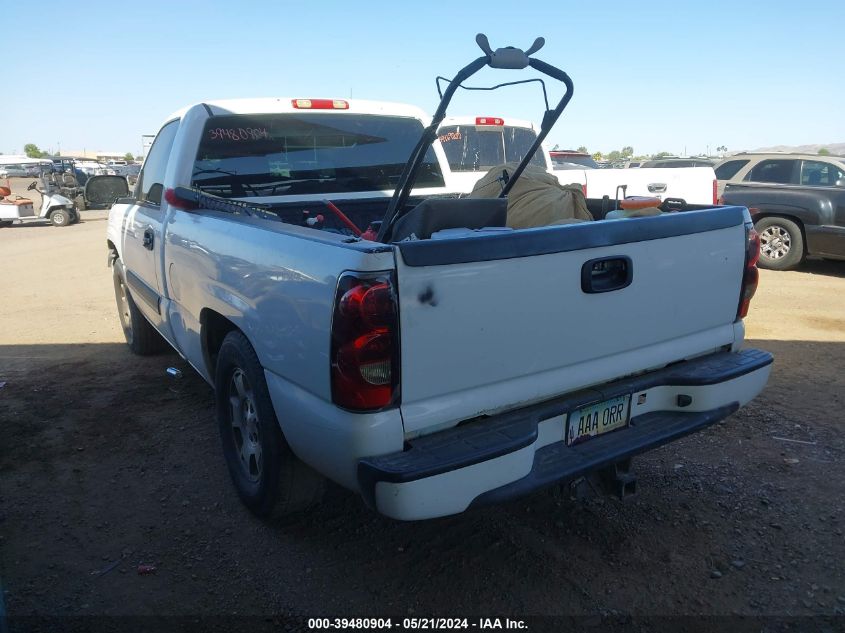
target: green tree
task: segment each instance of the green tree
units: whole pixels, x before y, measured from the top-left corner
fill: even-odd
[[[616,161],[623,157],[619,150],[613,150],[607,155],[607,159],[610,161]]]
[[[669,156],[673,156],[671,152],[659,152],[661,153],[654,154],[651,158],[657,159]]]
[[[826,148],[822,148],[818,151],[818,155],[822,155],[825,156],[830,155],[830,151]]]
[[[28,158],[39,158],[44,157],[50,155],[40,150],[37,145],[31,143],[24,145],[24,151]]]
[[[586,147],[582,145],[577,148],[577,151],[581,153],[588,153],[588,151]]]
[[[592,153],[592,158],[597,161],[601,161],[603,158],[603,154],[599,151]]]
[[[626,146],[622,148],[621,153],[622,157],[629,158],[633,155],[634,151],[632,146]]]
[[[134,161],[134,157],[132,153],[128,152],[124,155],[124,159],[128,162],[132,162]]]

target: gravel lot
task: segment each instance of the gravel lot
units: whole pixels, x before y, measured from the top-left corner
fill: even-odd
[[[602,498],[573,502],[561,491],[543,492],[504,506],[476,510],[457,517],[411,524],[396,523],[373,514],[352,494],[332,488],[325,504],[307,518],[282,527],[263,524],[242,508],[229,481],[213,419],[211,389],[174,354],[140,359],[127,352],[118,325],[105,249],[105,212],[83,212],[83,223],[63,228],[34,224],[0,228],[4,273],[0,282],[0,524],[0,570],[12,631],[23,615],[275,614],[360,616],[545,615],[831,615],[845,613],[845,500],[845,439],[845,263],[811,262],[795,273],[764,272],[747,324],[749,344],[772,351],[777,359],[769,386],[755,402],[716,427],[645,455],[637,461],[639,495],[626,499]],[[182,368],[186,377],[175,382],[164,374],[168,365]],[[138,564],[155,565],[155,573],[139,575]]]

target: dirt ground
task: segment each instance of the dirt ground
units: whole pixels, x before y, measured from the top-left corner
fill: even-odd
[[[845,263],[810,262],[794,273],[764,272],[747,323],[749,344],[774,352],[776,360],[769,386],[755,402],[715,427],[638,458],[638,495],[622,500],[607,497],[575,502],[560,491],[543,492],[503,506],[478,509],[456,517],[417,523],[397,523],[373,514],[352,494],[332,488],[325,504],[306,518],[285,526],[269,526],[253,518],[239,503],[226,471],[213,418],[211,389],[175,354],[139,359],[126,350],[117,319],[105,247],[105,212],[84,212],[82,224],[62,228],[33,224],[0,229],[4,273],[0,283],[0,575],[12,630],[25,630],[21,616],[258,614],[322,616],[584,615],[588,616],[695,615],[801,616],[845,614],[845,438]],[[169,365],[184,369],[184,379],[175,381],[164,374]],[[138,574],[138,564],[154,565],[154,573]]]

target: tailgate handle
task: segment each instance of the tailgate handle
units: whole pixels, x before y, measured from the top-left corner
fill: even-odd
[[[608,292],[622,289],[631,284],[633,277],[632,259],[626,256],[617,256],[613,257],[607,257],[590,260],[583,264],[581,271],[581,288],[583,292],[590,294]]]
[[[649,192],[654,193],[662,193],[666,192],[667,188],[667,183],[650,183],[647,187]]]

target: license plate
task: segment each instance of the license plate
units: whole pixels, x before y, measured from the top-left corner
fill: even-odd
[[[570,413],[567,419],[567,444],[570,445],[584,441],[592,437],[628,426],[630,410],[630,394],[583,407]]]

